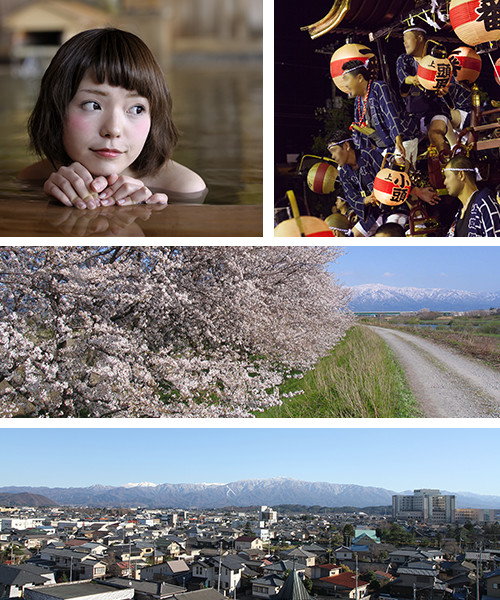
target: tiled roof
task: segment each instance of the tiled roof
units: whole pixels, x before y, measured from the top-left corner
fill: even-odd
[[[356,581],[355,574],[351,572],[346,572],[338,575],[330,576],[322,578],[319,580],[329,583],[350,589],[355,589],[356,585]],[[365,586],[369,583],[358,578],[358,582],[357,583],[358,587]]]

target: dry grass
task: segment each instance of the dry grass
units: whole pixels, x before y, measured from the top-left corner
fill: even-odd
[[[495,367],[500,367],[500,341],[498,337],[485,335],[468,331],[460,331],[433,329],[426,327],[413,327],[409,326],[404,328],[386,324],[381,321],[378,325],[399,331],[410,333],[450,346],[466,356],[470,356],[484,361]]]
[[[284,386],[283,391],[303,390],[302,394],[285,401],[281,407],[275,407],[258,416],[262,417],[299,418],[324,418],[415,417],[421,415],[408,387],[403,373],[392,353],[380,337],[366,328],[357,326],[351,329],[344,340],[326,357],[319,362],[316,368],[306,373],[303,379],[289,382]]]

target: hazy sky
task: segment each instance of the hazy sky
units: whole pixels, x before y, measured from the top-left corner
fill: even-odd
[[[356,285],[366,283],[379,283],[400,287],[406,286],[424,288],[435,287],[473,291],[500,292],[500,247],[486,246],[479,247],[475,246],[390,246],[376,247],[372,246],[363,247],[357,246],[347,248],[345,254],[333,265],[332,270],[338,277],[339,281],[348,285]]]
[[[0,431],[2,443],[2,457],[0,465],[0,486],[18,485],[78,487],[99,484],[121,485],[131,482],[176,483],[189,482],[225,483],[242,479],[262,479],[281,476],[308,481],[322,481],[380,487],[398,492],[426,487],[456,492],[461,491],[500,495],[500,484],[495,467],[500,450],[499,431],[494,428],[377,428],[372,423],[369,428],[232,428],[205,427],[142,428],[140,423],[137,428],[5,428]]]

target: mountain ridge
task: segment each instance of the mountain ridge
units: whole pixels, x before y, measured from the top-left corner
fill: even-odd
[[[49,498],[61,505],[126,507],[139,506],[151,508],[178,507],[187,508],[223,508],[229,506],[276,505],[283,504],[302,504],[308,506],[318,505],[328,507],[351,506],[380,506],[392,504],[392,496],[398,492],[383,488],[353,484],[341,484],[326,482],[313,482],[281,477],[264,479],[245,479],[224,484],[188,483],[175,484],[165,483],[148,486],[108,486],[99,484],[87,487],[55,487],[5,486],[0,488],[0,493],[11,493],[24,492],[40,494]],[[458,507],[469,508],[500,508],[500,496],[474,494],[470,492],[455,492]]]
[[[441,288],[421,288],[406,286],[400,287],[377,283],[368,283],[349,287],[352,293],[350,308],[355,311],[389,311],[393,310],[402,311],[417,311],[426,308],[430,310],[452,310],[457,311],[486,310],[492,307],[500,307],[500,292],[472,292],[464,290]]]

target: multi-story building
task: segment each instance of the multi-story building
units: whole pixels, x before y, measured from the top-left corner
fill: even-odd
[[[495,510],[491,509],[481,509],[461,508],[457,508],[455,512],[456,514],[456,522],[461,523],[466,523],[467,521],[480,523],[495,522]]]
[[[404,519],[413,518],[420,521],[439,523],[451,523],[455,522],[456,516],[455,499],[455,495],[443,495],[438,489],[420,489],[414,491],[413,495],[394,495],[392,498],[392,508],[393,518],[398,519]]]
[[[260,512],[260,516],[259,520],[262,524],[261,527],[266,527],[277,523],[278,519],[277,512],[270,507],[266,506],[261,506]]]

